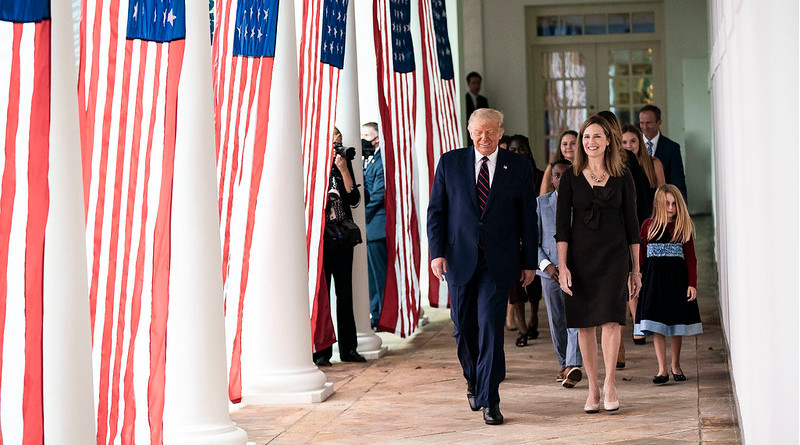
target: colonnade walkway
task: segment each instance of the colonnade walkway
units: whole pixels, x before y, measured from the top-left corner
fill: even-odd
[[[506,422],[499,426],[484,425],[481,412],[470,412],[465,395],[465,385],[456,356],[449,310],[425,308],[429,322],[410,338],[402,340],[392,335],[380,334],[390,349],[385,357],[363,364],[334,362],[332,367],[323,369],[336,391],[326,402],[317,404],[254,406],[243,407],[232,414],[232,419],[248,433],[249,440],[257,444],[291,444],[314,443],[357,444],[371,443],[432,444],[469,443],[491,444],[562,443],[576,444],[591,443],[661,444],[676,443],[741,443],[741,438],[728,368],[727,352],[720,325],[716,266],[714,262],[712,218],[708,216],[696,218],[699,280],[697,291],[705,334],[684,339],[681,361],[687,381],[655,386],[651,380],[658,370],[651,337],[644,346],[632,344],[630,321],[623,336],[626,350],[626,368],[617,372],[617,387],[621,407],[619,411],[585,415],[582,409],[588,392],[586,377],[573,389],[562,388],[554,379],[558,368],[550,339],[544,303],[539,306],[540,336],[526,347],[515,347],[516,332],[507,331],[505,338],[507,377],[500,387],[501,407]],[[601,383],[604,367],[600,362]]]

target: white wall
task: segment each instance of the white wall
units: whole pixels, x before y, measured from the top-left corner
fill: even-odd
[[[658,105],[665,111],[663,132],[682,146],[691,213],[709,213],[711,209],[711,172],[709,168],[711,155],[710,98],[708,91],[708,67],[696,62],[708,60],[708,28],[706,3],[701,0],[671,0],[664,2],[664,40],[666,75],[666,102]],[[465,0],[461,3],[462,21],[464,73],[478,69],[484,76],[483,93],[489,100],[491,106],[501,109],[506,115],[506,132],[531,135],[533,130],[528,123],[528,77],[526,55],[525,9],[530,6],[561,5],[565,2],[554,0]],[[632,3],[626,0],[599,1],[595,0],[574,0],[571,4]],[[684,101],[684,95],[692,94],[692,101]]]
[[[749,443],[798,443],[798,300],[798,151],[796,142],[798,99],[798,4],[796,0],[774,0],[766,3],[753,0],[711,0],[711,76],[714,116],[715,213],[722,317],[730,351],[731,368],[745,441]],[[777,370],[785,370],[789,378],[783,378]]]

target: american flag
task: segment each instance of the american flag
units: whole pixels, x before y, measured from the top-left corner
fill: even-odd
[[[223,254],[223,282],[224,286],[229,379],[228,397],[234,402],[240,402],[242,389],[241,370],[243,309],[249,274],[249,265],[255,219],[256,202],[260,187],[265,156],[271,86],[278,12],[278,0],[219,0],[216,4],[216,26],[213,43],[216,153],[219,194],[220,231]]]
[[[419,269],[420,258],[418,225],[413,188],[414,157],[413,148],[416,110],[415,91],[416,78],[411,26],[410,0],[373,0],[375,46],[378,77],[378,100],[385,143],[386,199],[386,229],[388,253],[388,270],[382,310],[378,325],[379,330],[393,332],[404,337],[413,333],[418,325],[420,308]]]
[[[0,167],[2,171],[0,196],[0,277],[0,441],[8,444],[29,443],[43,443],[43,431],[42,338],[44,237],[49,205],[48,173],[50,121],[50,5],[46,0],[23,2],[3,2],[0,6],[0,41],[5,42],[0,49],[0,83],[7,94],[0,94],[0,126],[5,130],[4,147],[0,154]]]
[[[336,340],[330,313],[329,298],[323,268],[323,234],[325,223],[324,215],[328,184],[333,156],[332,145],[333,141],[332,134],[336,115],[340,73],[344,63],[345,40],[348,0],[331,0],[319,1],[305,0],[303,4],[303,16],[299,66],[303,168],[304,176],[304,198],[306,214],[306,235],[309,263],[309,287],[313,349],[319,351],[332,345]]]
[[[461,139],[459,117],[455,94],[456,88],[454,77],[452,57],[448,33],[446,8],[444,0],[419,0],[419,8],[422,42],[423,80],[424,94],[426,143],[428,182],[429,188],[433,181],[436,163],[441,155],[445,152],[458,147]],[[426,268],[429,273],[429,302],[432,307],[440,307],[440,289],[445,288],[433,274],[431,268]],[[449,302],[445,299],[444,306],[449,306]]]
[[[93,339],[93,360],[97,415],[97,443],[162,443],[163,423],[167,322],[169,298],[171,199],[176,126],[177,89],[184,55],[185,19],[183,0],[108,0],[82,1],[79,89],[89,283],[90,314]]]

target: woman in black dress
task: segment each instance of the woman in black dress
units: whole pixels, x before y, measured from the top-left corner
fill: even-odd
[[[620,151],[620,137],[607,120],[599,116],[592,116],[582,124],[573,169],[563,173],[558,194],[556,229],[561,289],[567,294],[565,308],[568,328],[579,328],[579,343],[589,383],[589,394],[584,408],[587,413],[599,412],[601,394],[598,382],[596,359],[597,355],[596,326],[602,326],[603,358],[606,372],[604,384],[604,408],[609,411],[618,410],[619,404],[615,384],[616,361],[620,340],[620,325],[625,323],[627,298],[637,295],[641,287],[641,274],[639,268],[639,226],[636,213],[636,193],[632,177],[625,167]]]

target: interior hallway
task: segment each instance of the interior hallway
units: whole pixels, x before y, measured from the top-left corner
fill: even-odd
[[[363,364],[339,363],[323,370],[337,391],[326,402],[315,404],[243,407],[230,417],[247,432],[249,441],[259,444],[338,443],[436,443],[643,443],[742,443],[728,368],[728,355],[720,326],[716,266],[713,259],[713,230],[711,216],[697,217],[698,293],[704,329],[704,335],[684,339],[681,364],[688,381],[655,386],[650,382],[657,369],[651,338],[643,347],[631,342],[630,322],[624,335],[627,367],[618,372],[617,383],[621,409],[613,413],[585,414],[582,409],[587,393],[586,377],[573,389],[564,388],[554,381],[557,367],[549,335],[544,304],[540,306],[540,337],[522,348],[514,347],[515,332],[506,332],[507,377],[500,388],[501,408],[506,420],[503,426],[485,426],[480,412],[471,412],[466,401],[464,382],[456,356],[448,310],[425,308],[430,322],[410,339],[402,340],[394,336],[381,334],[390,351],[384,358]]]

